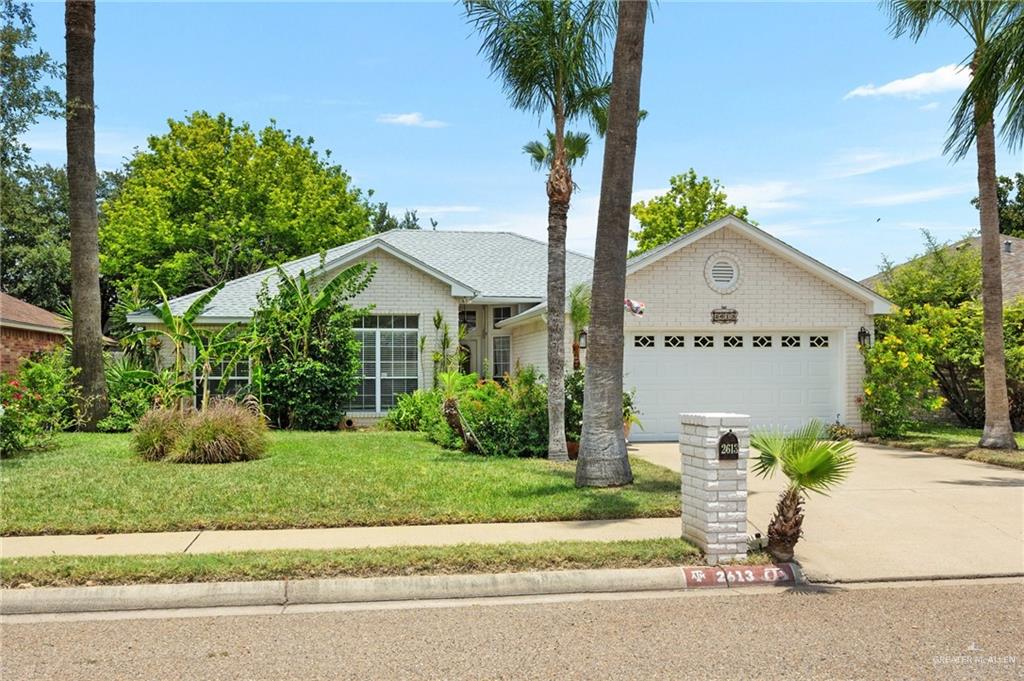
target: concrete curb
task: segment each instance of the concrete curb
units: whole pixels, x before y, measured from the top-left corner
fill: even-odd
[[[24,589],[0,589],[0,615],[14,615],[245,606],[274,606],[516,596],[645,591],[671,591],[698,588],[728,588],[771,585],[789,587],[806,582],[797,564],[788,563],[774,566],[758,566],[777,570],[773,579],[755,581],[734,579],[734,573],[717,582],[712,576],[731,571],[750,572],[746,566],[577,570],[516,573],[320,579],[292,581],[225,582]],[[694,580],[693,571],[705,572],[710,578]]]

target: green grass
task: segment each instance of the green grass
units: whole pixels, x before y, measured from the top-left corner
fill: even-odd
[[[618,489],[575,489],[573,466],[532,459],[490,458],[443,450],[416,434],[387,432],[343,433],[273,432],[267,457],[257,461],[215,465],[193,465],[143,461],[132,453],[128,435],[70,434],[58,438],[58,448],[0,461],[0,535],[74,534],[203,529],[235,529],[529,521],[673,516],[679,513],[679,475],[635,458],[632,463],[636,484]]]
[[[881,443],[891,446],[935,453],[1013,468],[1024,470],[1024,434],[1016,434],[1019,451],[982,449],[977,447],[982,431],[950,425],[926,423],[921,422],[915,424],[902,438],[896,439],[871,438]]]
[[[490,545],[472,544],[438,547],[400,547],[322,551],[287,550],[212,554],[181,554],[134,556],[62,556],[0,559],[0,586],[7,588],[28,584],[36,587],[146,583],[169,583],[380,576],[512,572],[520,571],[607,568],[652,567],[701,563],[702,556],[697,548],[680,538],[606,542],[557,542]],[[771,562],[765,554],[752,554],[747,563]]]

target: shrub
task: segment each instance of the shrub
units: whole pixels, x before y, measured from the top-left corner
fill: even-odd
[[[69,351],[61,347],[49,352],[37,354],[22,361],[14,375],[4,375],[0,381],[0,456],[7,457],[47,446],[55,434],[71,427],[77,420],[77,402],[80,392],[73,380],[77,371],[70,366]]]
[[[854,439],[856,433],[853,428],[840,422],[838,420],[825,427],[825,433],[828,439],[832,441],[842,441]]]
[[[267,428],[264,417],[230,399],[216,402],[203,411],[193,411],[185,417],[181,428],[166,457],[168,461],[179,463],[228,463],[252,460],[262,457],[266,450]]]
[[[147,460],[158,461],[167,458],[185,426],[186,415],[182,410],[175,408],[157,407],[146,412],[139,420],[134,429],[133,442],[133,449],[138,455]]]
[[[526,368],[508,376],[504,384],[493,380],[467,380],[459,383],[457,401],[459,411],[469,431],[471,444],[478,447],[478,453],[490,456],[545,456],[547,449],[547,434],[546,390],[534,369]],[[438,390],[425,392],[415,399],[420,401],[421,408],[418,429],[434,442],[448,448],[464,448],[464,441],[448,424],[442,413],[443,393]],[[404,410],[407,414],[413,410],[410,406]],[[405,420],[404,414],[399,417]]]
[[[153,406],[158,390],[159,375],[142,367],[137,361],[123,357],[118,358],[108,358],[105,368],[110,408],[107,416],[97,424],[98,431],[107,432],[126,432],[132,429],[142,416]]]
[[[918,407],[934,410],[943,405],[943,398],[937,394],[938,386],[933,376],[934,364],[932,357],[935,338],[913,324],[906,321],[908,311],[887,321],[885,334],[880,336],[872,346],[865,350],[866,373],[864,383],[864,398],[861,411],[864,420],[871,424],[876,435],[883,437],[901,437],[912,422],[912,415]]]
[[[279,268],[277,293],[272,297],[266,287],[259,295],[259,307],[251,325],[251,334],[258,349],[254,386],[272,422],[280,427],[319,430],[337,429],[360,383],[360,345],[352,329],[353,323],[361,313],[343,303],[365,288],[374,271],[363,265],[357,265],[342,272],[315,292],[303,272],[293,278]]]
[[[411,393],[407,393],[399,396],[395,405],[381,422],[382,427],[399,431],[425,431],[430,423],[437,419],[436,415],[441,407],[441,395],[436,391],[430,391],[418,390]]]
[[[583,369],[579,368],[566,375],[565,382],[565,433],[568,441],[579,442],[581,438],[583,411],[583,405],[585,381],[585,374]]]

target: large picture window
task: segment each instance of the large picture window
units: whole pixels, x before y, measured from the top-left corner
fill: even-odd
[[[350,405],[350,410],[358,412],[385,412],[394,406],[398,395],[415,391],[418,387],[419,362],[418,347],[418,315],[377,315],[360,318],[354,329],[356,338],[361,344],[361,380],[355,400]]]

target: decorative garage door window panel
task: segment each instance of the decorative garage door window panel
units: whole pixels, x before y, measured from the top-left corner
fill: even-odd
[[[635,388],[644,428],[633,432],[634,440],[676,440],[680,412],[717,411],[750,413],[756,427],[797,428],[813,418],[829,422],[844,411],[845,394],[842,388],[843,352],[835,332],[779,331],[734,331],[730,329],[715,333],[669,330],[627,336],[624,360],[624,387],[628,390]]]

